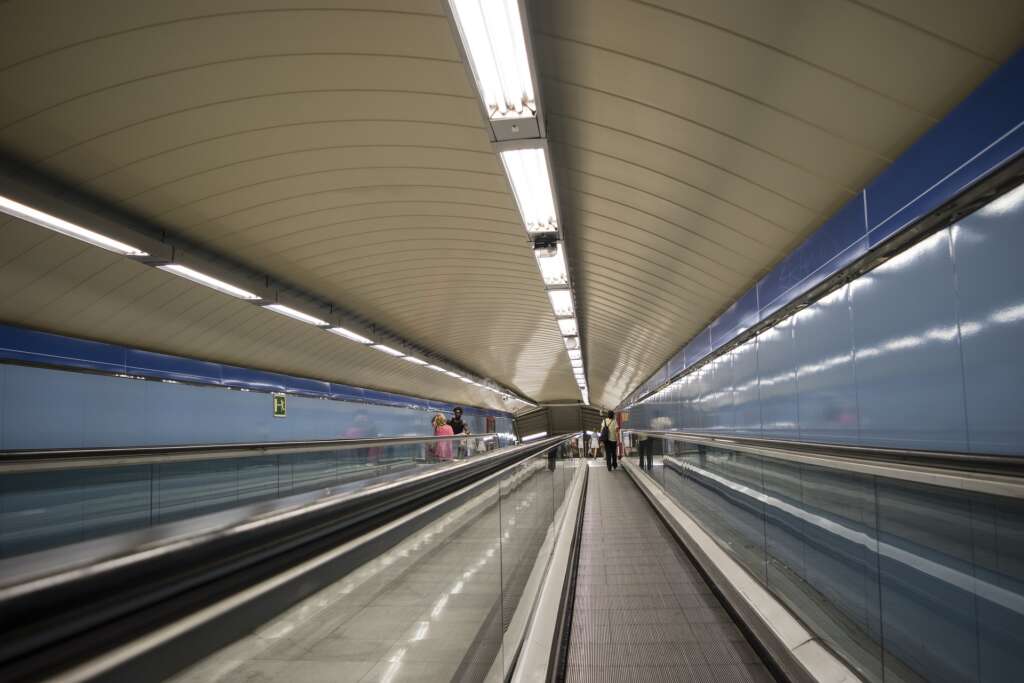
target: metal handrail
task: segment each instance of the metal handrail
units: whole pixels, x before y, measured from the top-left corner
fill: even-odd
[[[499,437],[494,433],[445,436],[375,437],[369,438],[222,444],[114,448],[52,449],[0,451],[0,474],[43,469],[54,469],[155,463],[177,461],[213,460],[298,453],[310,453],[365,448],[459,441],[478,440]]]
[[[724,437],[698,433],[632,429],[623,429],[623,434],[636,434],[746,453],[785,461],[796,462],[843,471],[874,475],[950,488],[1018,498],[1024,498],[1024,457],[1008,455],[974,454],[848,445],[736,436]]]
[[[383,484],[352,494],[332,496],[299,507],[255,505],[228,526],[155,540],[138,547],[129,547],[104,559],[21,577],[0,588],[0,627],[8,636],[0,645],[0,678],[13,681],[48,674],[95,655],[98,648],[114,647],[161,623],[183,618],[184,614],[280,573],[299,563],[366,534],[406,514],[560,444],[571,437],[559,436],[513,447],[453,464],[440,470]],[[308,581],[301,590],[311,591]]]

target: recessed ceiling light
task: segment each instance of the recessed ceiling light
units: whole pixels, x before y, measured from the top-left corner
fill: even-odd
[[[392,356],[395,357],[401,357],[405,355],[404,353],[386,345],[380,344],[375,344],[370,347],[372,348]]]
[[[330,325],[325,321],[313,316],[280,304],[269,304],[262,307],[267,309],[305,323],[323,327]]]
[[[370,339],[340,326],[336,326],[328,329],[328,331],[335,334],[356,342],[369,345],[374,342]]]
[[[127,256],[147,256],[147,253],[132,246],[34,208],[0,195],[0,211],[48,229],[85,242],[112,252]]]
[[[174,274],[194,282],[243,300],[257,300],[261,297],[248,291],[180,264],[170,264],[157,267],[159,269]]]

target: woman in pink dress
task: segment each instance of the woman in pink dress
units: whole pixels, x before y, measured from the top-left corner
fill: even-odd
[[[433,419],[434,436],[454,436],[453,428],[448,424],[444,415],[438,412]],[[445,461],[452,460],[452,441],[445,440],[434,444],[434,450],[435,458],[439,461]]]

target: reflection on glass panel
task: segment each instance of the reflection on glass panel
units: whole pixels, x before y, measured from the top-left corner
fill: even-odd
[[[518,466],[501,478],[501,522],[502,626],[504,635],[505,671],[513,664],[507,657],[514,655],[523,636],[540,586],[540,579],[554,549],[554,531],[564,509],[567,490],[576,465],[571,447],[567,443],[553,447]]]
[[[238,641],[184,670],[172,679],[178,683],[218,683],[222,681],[373,680],[502,681],[540,587],[529,579],[544,570],[554,548],[552,534],[580,461],[572,457],[570,449],[558,447],[517,464],[464,501],[453,505],[437,520],[416,531],[383,554],[348,573]]]
[[[475,680],[499,683],[502,658],[500,536],[511,527],[499,521],[499,485],[491,484],[381,555],[343,576],[264,625],[256,624],[252,633],[181,672],[171,680],[183,683],[210,683],[233,681],[390,680]]]
[[[208,459],[159,460],[151,464],[34,471],[0,474],[0,559],[150,526],[192,518],[248,504],[300,494],[354,492],[367,487],[418,474],[512,445],[510,434],[483,434],[449,441],[382,442],[378,445],[325,447],[279,454],[272,449],[260,454],[225,457],[210,452]]]
[[[1018,500],[865,475],[674,440],[658,440],[663,468],[651,474],[718,543],[767,587],[867,680],[952,680],[1001,681],[1015,679],[1024,664],[1024,503]]]

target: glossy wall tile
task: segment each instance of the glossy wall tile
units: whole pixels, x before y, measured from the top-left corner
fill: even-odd
[[[687,372],[654,399],[629,406],[627,427],[649,428],[656,402],[658,413],[679,415],[670,429],[885,447],[1024,455],[1024,364],[1020,357],[1024,334],[1024,192],[1023,185],[957,223],[922,240],[853,282],[846,284],[740,346]]]

